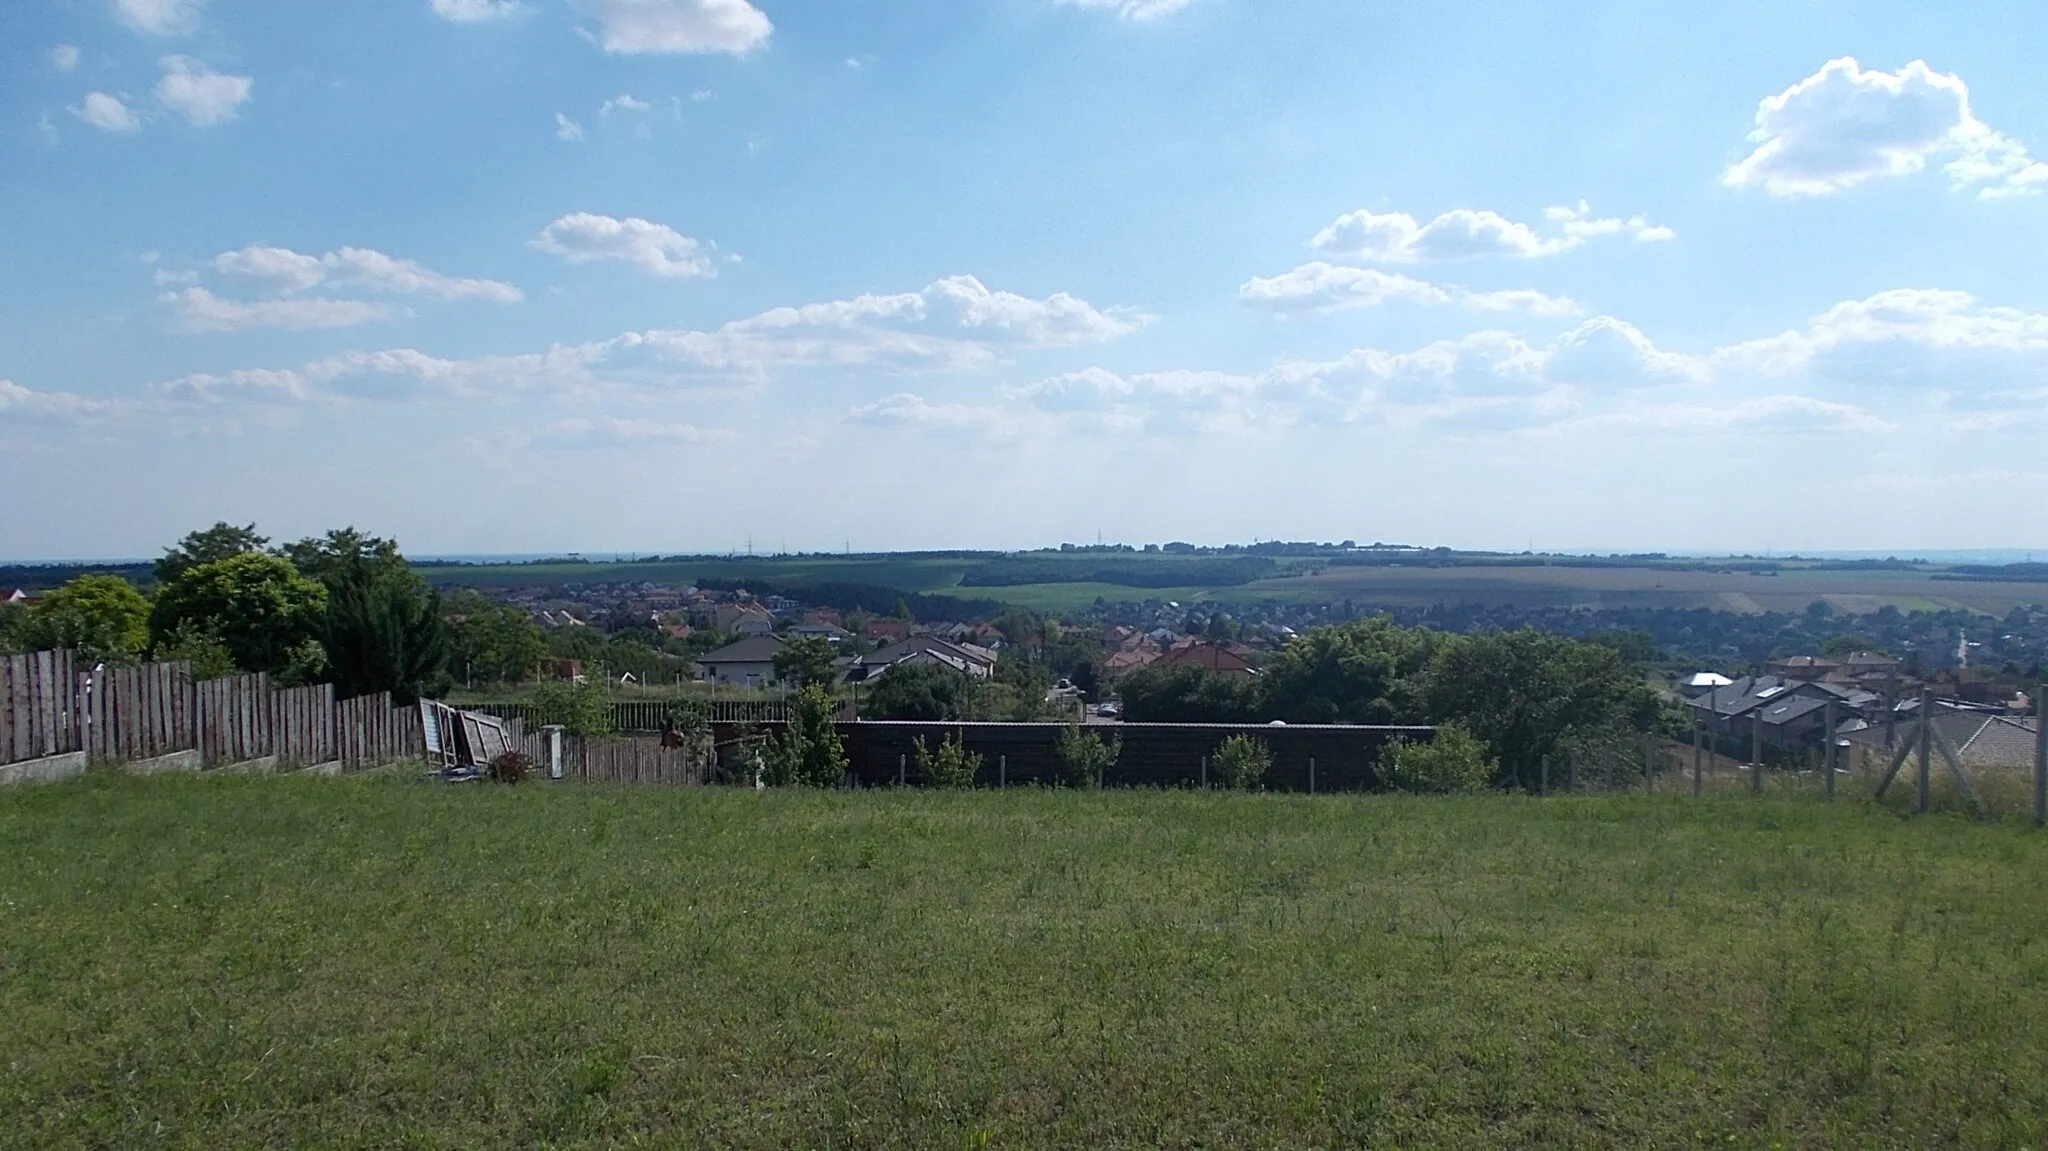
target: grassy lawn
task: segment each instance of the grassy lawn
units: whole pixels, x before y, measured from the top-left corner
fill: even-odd
[[[1901,818],[1866,803],[1711,797],[1410,800],[1147,793],[818,794],[580,788],[460,789],[386,779],[130,778],[110,774],[0,793],[0,1143],[8,1146],[815,1147],[1895,1146],[2041,1146],[2048,1120],[2048,839],[2016,824]]]

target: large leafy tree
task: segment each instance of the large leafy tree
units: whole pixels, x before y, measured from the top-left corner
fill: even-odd
[[[91,574],[78,577],[46,595],[28,614],[20,636],[26,649],[71,648],[90,662],[133,663],[148,644],[150,604],[128,580],[115,575]]]
[[[459,590],[444,598],[443,605],[450,632],[449,673],[487,682],[518,683],[529,679],[550,653],[546,637],[527,611],[499,605],[475,591]]]
[[[323,641],[336,691],[343,699],[389,691],[397,703],[406,704],[446,691],[449,644],[438,595],[409,571],[399,572],[365,563],[345,566],[331,572],[327,580],[328,600]]]
[[[254,523],[240,527],[218,521],[213,527],[188,533],[175,547],[168,549],[155,564],[155,575],[159,585],[167,584],[191,568],[243,555],[261,552],[270,541],[259,533]]]
[[[388,691],[401,704],[446,690],[451,645],[438,594],[410,567],[395,541],[371,535],[350,527],[285,545],[281,550],[300,572],[319,581],[328,595],[322,638],[336,690],[344,699]]]
[[[1402,628],[1385,616],[1318,629],[1294,639],[1265,669],[1260,681],[1263,717],[1298,723],[1340,723],[1387,724],[1413,718],[1420,711],[1419,679],[1440,636],[1434,631]]]
[[[149,630],[156,643],[170,643],[196,625],[208,629],[232,655],[235,664],[245,671],[308,677],[317,674],[323,662],[319,642],[325,630],[328,594],[322,585],[301,575],[290,561],[279,556],[250,553],[188,567],[161,588],[149,617]]]
[[[1430,662],[1425,688],[1428,710],[1437,722],[1457,722],[1484,742],[1506,778],[1525,782],[1534,778],[1541,758],[1563,754],[1577,741],[1626,728],[1646,729],[1656,720],[1658,699],[1615,649],[1526,629],[1446,638]]]
[[[952,721],[966,718],[971,701],[972,686],[967,677],[939,663],[920,661],[894,666],[874,682],[871,692],[860,702],[861,713],[869,718],[889,720]]]
[[[786,641],[772,662],[778,680],[800,687],[820,686],[829,688],[839,676],[835,662],[839,653],[830,641],[821,637],[806,636]]]
[[[1137,722],[1204,723],[1256,722],[1259,708],[1255,683],[1251,679],[1222,675],[1191,664],[1179,664],[1164,668],[1149,668],[1124,677],[1119,686],[1126,719]]]
[[[10,653],[22,650],[27,646],[28,610],[23,604],[0,602],[0,653]]]

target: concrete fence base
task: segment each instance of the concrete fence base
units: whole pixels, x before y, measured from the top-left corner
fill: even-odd
[[[199,772],[203,770],[203,755],[197,750],[187,750],[149,759],[132,761],[125,766],[130,774],[143,774]]]
[[[222,765],[213,770],[224,773],[259,774],[272,774],[277,771],[278,761],[277,756],[267,756],[240,762]]]
[[[86,753],[81,751],[0,766],[0,785],[31,782],[50,782],[85,773],[88,761]]]

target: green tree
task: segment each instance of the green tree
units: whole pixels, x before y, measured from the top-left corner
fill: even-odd
[[[785,642],[774,658],[773,667],[778,680],[799,687],[819,686],[829,688],[838,678],[837,660],[838,654],[833,644],[823,637],[801,637]]]
[[[788,721],[780,735],[771,740],[766,758],[767,782],[774,786],[830,787],[837,785],[843,778],[849,766],[836,726],[836,709],[830,694],[820,687],[805,687],[791,698]]]
[[[328,594],[322,585],[301,575],[288,559],[264,554],[242,554],[188,568],[161,588],[149,618],[150,633],[159,642],[167,642],[184,624],[208,623],[242,669],[301,678],[321,670],[319,638],[325,630]]]
[[[936,662],[918,661],[892,667],[873,683],[871,690],[861,702],[862,715],[875,719],[938,722],[966,719],[970,708],[973,688],[966,676]]]
[[[905,599],[899,596],[894,603],[891,613],[891,617],[897,620],[905,622],[912,622],[912,615],[909,607]]]
[[[1386,616],[1316,629],[1293,639],[1265,668],[1260,679],[1261,717],[1297,723],[1389,724],[1414,716],[1420,709],[1420,677],[1427,665],[1440,633],[1401,627]]]
[[[1614,649],[1526,629],[1447,638],[1437,650],[1427,674],[1426,692],[1429,712],[1438,723],[1458,723],[1484,742],[1506,776],[1522,784],[1533,778],[1543,756],[1557,757],[1570,743],[1629,728],[1648,731],[1660,710],[1655,694],[1627,666]]]
[[[913,741],[913,752],[919,776],[928,786],[951,789],[968,789],[976,785],[984,760],[982,754],[969,752],[964,748],[964,740],[957,732],[944,737],[936,751],[929,748],[924,737],[920,736]]]
[[[167,584],[191,568],[243,555],[261,552],[269,542],[267,538],[259,534],[254,523],[240,527],[218,521],[213,527],[188,533],[175,547],[169,548],[155,564],[155,576],[159,585]]]
[[[1380,758],[1379,773],[1384,784],[1396,790],[1424,794],[1447,794],[1477,791],[1487,787],[1498,773],[1498,765],[1488,756],[1484,743],[1457,724],[1439,725],[1430,741],[1417,742],[1395,739],[1386,745]]]
[[[1135,722],[1204,723],[1254,722],[1259,707],[1255,683],[1250,679],[1219,674],[1191,664],[1180,664],[1165,668],[1148,668],[1125,677],[1118,686],[1126,719]]]
[[[21,604],[0,602],[0,653],[12,653],[24,650],[27,646],[26,636],[29,614],[28,608]]]
[[[169,635],[155,645],[152,656],[158,662],[185,662],[190,664],[193,677],[198,680],[225,678],[239,674],[233,655],[210,621],[194,620],[181,623]]]
[[[532,728],[559,724],[570,734],[586,737],[608,734],[613,730],[611,706],[603,689],[593,684],[562,681],[548,681],[537,686],[532,693]]]
[[[486,682],[521,683],[533,677],[537,668],[550,654],[546,636],[527,611],[497,604],[478,592],[463,589],[443,598],[443,611],[450,630],[450,674]]]
[[[1228,787],[1237,790],[1251,791],[1261,789],[1273,764],[1273,755],[1266,741],[1247,734],[1240,733],[1227,737],[1219,746],[1212,758],[1212,764],[1219,779]]]
[[[1847,633],[1830,639],[1822,648],[1822,654],[1831,658],[1839,658],[1863,652],[1883,654],[1881,648],[1866,636],[1856,633]]]
[[[1122,739],[1118,737],[1106,740],[1098,735],[1086,732],[1078,725],[1069,724],[1054,747],[1059,769],[1058,783],[1065,787],[1086,788],[1097,786],[1103,777],[1105,770],[1117,761],[1122,752]]]
[[[80,576],[44,596],[28,614],[22,637],[30,650],[69,648],[89,662],[134,663],[148,644],[150,604],[128,580],[115,575],[93,574]]]
[[[450,646],[438,595],[408,568],[401,569],[364,562],[350,562],[331,568],[324,580],[328,596],[323,642],[338,695],[347,699],[388,691],[401,706],[444,693],[449,682],[447,668]]]
[[[338,580],[358,574],[366,567],[385,572],[410,574],[410,566],[400,551],[396,541],[364,533],[352,526],[331,531],[320,537],[310,537],[282,545],[277,551],[291,561],[301,574],[321,582],[332,590]]]

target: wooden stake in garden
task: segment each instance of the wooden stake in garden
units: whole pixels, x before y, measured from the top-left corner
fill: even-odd
[[[1693,742],[1693,795],[1697,798],[1703,794],[1703,761],[1705,738],[1704,726],[1696,723]]]
[[[1932,698],[1930,689],[1923,686],[1920,695],[1920,725],[1917,738],[1916,811],[1923,814],[1931,809]]]
[[[1753,793],[1761,795],[1764,789],[1763,772],[1763,723],[1761,713],[1763,709],[1759,707],[1751,715],[1752,731],[1752,743],[1751,786]]]
[[[2039,685],[2035,700],[2036,739],[2034,769],[2034,818],[2037,827],[2048,826],[2048,708],[2044,708],[2044,704],[2048,704],[2048,682]]]
[[[1824,777],[1824,795],[1830,802],[1835,796],[1835,772],[1837,719],[1835,702],[1830,700],[1825,707],[1825,746],[1822,758],[1822,769]]]

